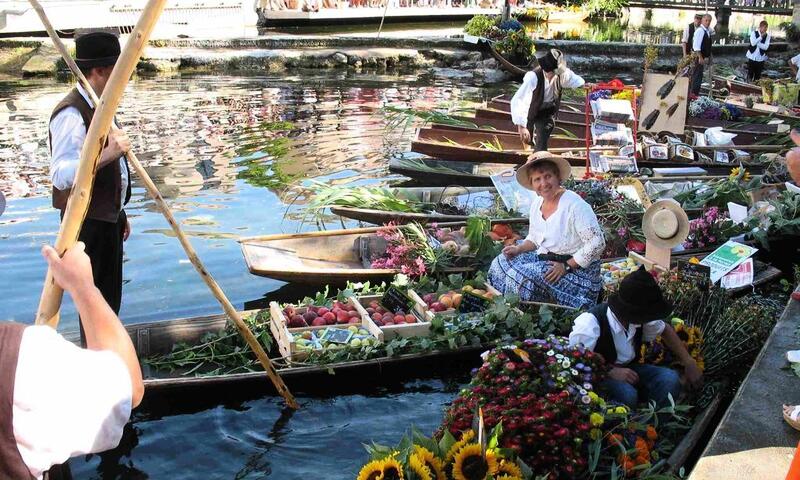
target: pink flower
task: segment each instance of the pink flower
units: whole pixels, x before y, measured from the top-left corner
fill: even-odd
[[[627,229],[624,227],[620,227],[617,231],[617,235],[620,237],[625,237],[627,234]]]

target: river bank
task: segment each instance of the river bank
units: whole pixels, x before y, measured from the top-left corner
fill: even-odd
[[[274,73],[306,68],[321,69],[352,69],[356,71],[410,71],[425,70],[442,77],[471,78],[487,83],[507,81],[510,77],[500,69],[496,61],[480,51],[478,46],[465,43],[459,35],[420,37],[390,37],[354,36],[344,37],[309,35],[281,35],[255,38],[236,38],[223,40],[181,39],[151,41],[138,66],[139,72],[174,72],[179,71],[212,72],[255,71]],[[537,52],[556,47],[567,53],[570,67],[579,72],[605,72],[612,74],[640,71],[645,47],[645,43],[603,42],[556,40],[536,40]],[[67,69],[49,40],[39,39],[0,40],[0,74],[12,77],[56,76]],[[715,64],[735,68],[745,63],[745,45],[714,45]],[[657,71],[674,68],[681,55],[680,45],[658,44],[659,54],[654,67]],[[787,60],[793,56],[788,43],[774,43],[768,68],[784,69]]]

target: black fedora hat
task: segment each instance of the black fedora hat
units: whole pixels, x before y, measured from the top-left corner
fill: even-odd
[[[119,41],[116,35],[108,32],[100,31],[85,34],[76,38],[76,56],[75,61],[79,68],[84,69],[114,65],[119,57],[121,50]]]
[[[616,293],[609,296],[608,304],[614,314],[631,323],[638,324],[665,318],[672,313],[673,305],[664,299],[660,287],[654,278],[642,266],[639,269],[631,273],[622,280]]]

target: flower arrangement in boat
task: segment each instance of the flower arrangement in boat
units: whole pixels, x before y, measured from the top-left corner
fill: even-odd
[[[748,192],[760,186],[760,180],[752,178],[745,168],[733,168],[727,178],[713,181],[690,189],[673,197],[685,208],[698,208],[717,207],[721,209],[726,209],[729,202],[745,205],[750,205],[750,199]]]
[[[372,259],[371,264],[372,268],[383,269],[398,269],[404,274],[414,277],[419,277],[430,272],[434,272],[450,263],[451,252],[444,249],[434,249],[430,243],[426,229],[417,223],[400,226],[390,225],[377,231],[377,235],[385,240],[387,245],[385,253]]]
[[[498,440],[502,434],[502,427],[498,426],[487,437],[483,432],[482,427],[478,427],[479,434],[472,428],[453,436],[449,432],[438,441],[424,436],[416,430],[412,430],[412,437],[405,436],[396,447],[389,447],[373,443],[366,447],[371,460],[360,469],[356,480],[404,479],[411,480],[522,480],[530,477],[528,467],[518,462],[512,452],[499,447]]]
[[[701,96],[691,101],[689,108],[689,114],[691,117],[716,120],[726,120],[737,121],[742,115],[741,110],[736,106],[717,101],[708,96]]]
[[[512,450],[537,474],[554,473],[556,477],[570,478],[589,467],[583,447],[591,440],[592,414],[600,412],[602,400],[594,391],[594,385],[603,379],[605,369],[603,359],[582,347],[569,347],[566,339],[552,336],[542,340],[528,340],[490,351],[482,366],[475,371],[471,384],[453,403],[446,413],[440,433],[456,435],[472,426],[476,409],[482,407],[486,428],[494,428],[502,422],[503,433],[499,446]]]
[[[702,370],[704,369],[703,351],[703,338],[701,329],[697,326],[689,326],[684,321],[677,317],[672,317],[671,323],[677,335],[682,341],[690,355],[697,363],[698,367]],[[677,369],[680,365],[663,343],[661,335],[652,342],[646,343],[641,346],[641,353],[639,361],[641,363],[657,365],[667,365]]]
[[[683,244],[684,248],[690,249],[711,247],[723,243],[732,236],[735,236],[743,232],[742,228],[729,219],[727,213],[721,212],[718,207],[712,207],[703,211],[703,213],[700,218],[690,220],[689,225],[689,233],[686,240]]]

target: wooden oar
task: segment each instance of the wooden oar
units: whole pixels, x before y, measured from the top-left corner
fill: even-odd
[[[133,152],[129,151],[126,156],[144,184],[147,191],[153,198],[179,240],[189,259],[214,296],[220,303],[228,317],[233,321],[239,332],[254,352],[265,371],[277,390],[291,408],[297,409],[298,405],[293,396],[280,377],[260,343],[236,310],[217,283],[206,269],[190,242],[179,226],[170,209],[152,180]],[[38,0],[29,0],[42,21],[55,46],[78,81],[86,91],[95,105],[100,104],[95,92],[56,33]]]

